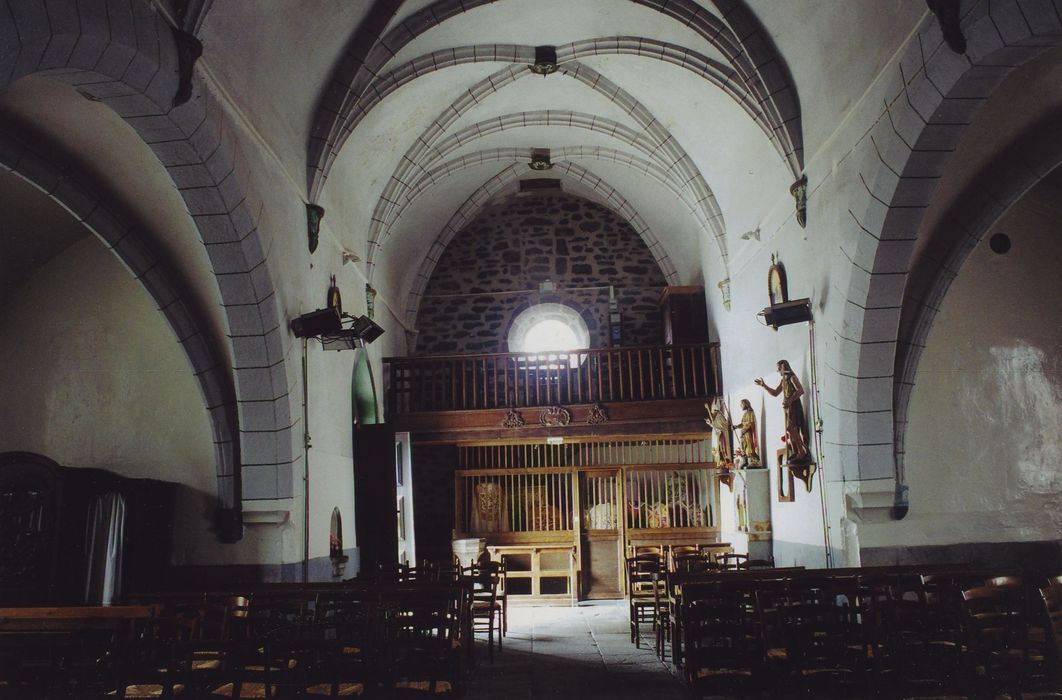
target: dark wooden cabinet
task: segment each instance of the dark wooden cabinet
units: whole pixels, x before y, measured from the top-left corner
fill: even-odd
[[[62,494],[61,470],[55,462],[39,455],[22,452],[0,453],[0,605],[18,605],[48,603],[55,599],[56,574]]]
[[[63,467],[43,456],[24,452],[0,453],[0,605],[51,604],[84,604],[88,595],[86,585],[90,565],[88,554],[94,508],[101,496],[122,501],[121,527],[116,527],[115,553],[120,560],[120,582],[114,587],[119,596],[127,592],[157,589],[169,577],[174,523],[175,484],[155,480],[128,478],[99,469]]]
[[[699,286],[673,286],[665,288],[661,296],[660,303],[664,333],[663,343],[671,345],[705,343],[709,342],[709,336],[704,288]]]

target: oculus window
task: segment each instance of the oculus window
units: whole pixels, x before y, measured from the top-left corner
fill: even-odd
[[[590,340],[589,331],[581,315],[573,308],[557,303],[544,303],[528,307],[514,319],[508,334],[508,344],[510,352],[540,355],[546,360],[548,355],[556,355],[589,348]],[[577,354],[571,354],[568,361],[572,364],[577,364],[579,360]]]

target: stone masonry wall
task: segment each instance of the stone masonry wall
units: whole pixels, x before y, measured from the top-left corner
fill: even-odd
[[[425,291],[418,318],[417,354],[454,354],[508,352],[507,335],[514,317],[531,305],[548,302],[566,304],[580,312],[589,328],[592,348],[610,346],[608,321],[609,285],[614,287],[622,320],[622,345],[660,344],[663,330],[657,301],[666,281],[647,246],[627,222],[598,204],[561,192],[516,195],[487,209],[453,239],[442,256]],[[557,286],[554,292],[539,292],[540,283],[551,281]]]

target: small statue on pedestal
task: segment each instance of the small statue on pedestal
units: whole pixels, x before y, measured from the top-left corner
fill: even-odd
[[[733,428],[728,410],[721,398],[712,403],[704,403],[708,416],[704,422],[713,428],[716,435],[716,442],[714,452],[716,464],[721,468],[733,466],[733,457],[731,437]]]
[[[715,446],[713,451],[715,462],[719,470],[719,480],[733,491],[733,473],[730,468],[734,466],[734,458],[732,448],[732,436],[733,426],[725,402],[720,398],[713,402],[704,404],[709,416],[704,420],[713,430],[716,435]]]
[[[740,444],[740,451],[745,461],[746,466],[753,467],[763,466],[759,452],[758,445],[757,424],[755,415],[751,403],[748,399],[741,399],[742,414],[741,420],[737,427],[741,429]]]

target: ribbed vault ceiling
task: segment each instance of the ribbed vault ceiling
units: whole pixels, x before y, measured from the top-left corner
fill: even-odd
[[[784,202],[789,185],[803,174],[805,127],[790,59],[776,48],[783,45],[803,63],[839,62],[838,75],[862,86],[887,57],[882,46],[826,51],[800,23],[802,13],[817,16],[829,36],[835,24],[876,18],[892,37],[925,8],[918,0],[902,0],[886,15],[872,7],[840,9],[832,20],[816,3],[798,11],[763,0],[397,0],[321,5],[316,13],[300,2],[301,13],[260,13],[252,19],[276,35],[246,39],[246,12],[218,2],[204,24],[205,62],[242,106],[295,180],[304,166],[306,199],[326,207],[326,223],[342,247],[360,255],[366,276],[414,320],[420,294],[444,245],[492,198],[515,190],[519,180],[543,175],[529,168],[533,149],[549,149],[553,167],[547,175],[562,180],[566,189],[594,198],[627,219],[643,236],[672,284],[725,279],[734,241]],[[270,87],[260,71],[243,78],[240,56],[278,67],[274,77],[293,100],[290,109],[264,94]],[[831,83],[830,100],[846,103],[860,96],[812,70],[812,88]],[[532,69],[549,51],[555,54],[555,72],[543,77]],[[306,149],[301,159],[288,149],[301,131]],[[295,52],[292,35],[315,49]]]

